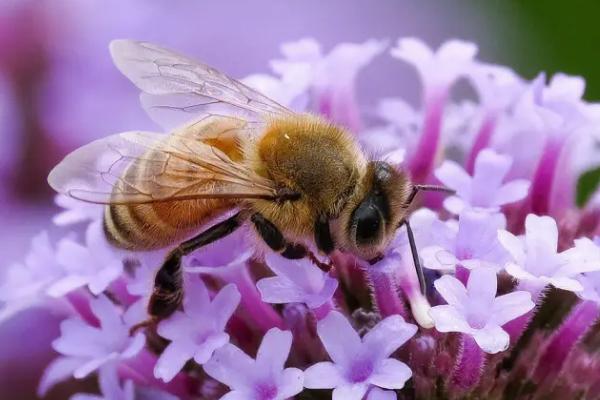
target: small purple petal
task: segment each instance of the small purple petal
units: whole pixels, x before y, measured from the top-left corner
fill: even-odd
[[[382,361],[374,372],[370,379],[370,382],[375,385],[387,389],[402,389],[407,380],[412,376],[412,371],[403,363],[394,359],[389,358]]]
[[[255,365],[254,360],[247,355],[241,350],[235,346],[228,344],[215,352],[213,356],[203,367],[206,373],[213,378],[223,383],[233,389],[238,389],[242,390],[251,386],[252,378],[255,371]]]
[[[292,341],[292,334],[288,331],[282,331],[277,328],[273,328],[266,333],[258,350],[256,358],[256,364],[258,368],[265,369],[283,370],[285,362],[291,349]]]
[[[525,291],[517,291],[500,296],[494,299],[493,306],[491,312],[493,316],[493,320],[497,325],[502,326],[506,323],[526,313],[534,308],[535,304],[531,298],[531,294]]]
[[[496,325],[490,325],[473,332],[474,339],[482,350],[488,353],[493,354],[506,350],[509,346],[510,340],[508,333],[500,327]]]
[[[340,386],[344,381],[339,370],[333,362],[320,362],[313,365],[305,371],[305,387],[312,389],[330,389]]]
[[[397,349],[414,336],[417,330],[417,326],[405,322],[403,318],[397,314],[386,318],[380,322],[368,332],[363,338],[363,345],[370,349],[374,356],[384,358],[388,357]]]
[[[467,299],[467,291],[463,284],[457,279],[449,275],[445,275],[434,282],[434,285],[439,294],[444,298],[448,304],[453,306],[459,308],[466,303]]]
[[[328,316],[319,322],[318,327],[318,335],[332,360],[337,364],[346,365],[354,355],[358,353],[361,347],[361,340],[359,336],[344,316],[337,312],[331,312]]]
[[[383,390],[376,387],[374,387],[369,390],[366,400],[396,400],[397,396],[395,392],[393,391]]]
[[[171,381],[175,376],[184,366],[186,362],[194,356],[195,349],[192,343],[188,343],[181,341],[175,341],[170,343],[162,353],[154,369],[154,376],[157,378],[167,382]]]
[[[354,385],[340,386],[336,387],[333,391],[332,396],[332,400],[361,400],[366,393],[369,385],[363,384],[352,384]]]

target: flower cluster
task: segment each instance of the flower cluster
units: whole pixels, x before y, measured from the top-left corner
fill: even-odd
[[[272,73],[251,75],[243,81],[294,110],[319,113],[351,130],[368,152],[408,171],[414,182],[446,185],[455,192],[450,196],[424,192],[416,198],[421,207],[409,216],[429,290],[424,294],[420,291],[406,228],[400,228],[382,260],[372,266],[338,251],[331,258],[334,269],[324,272],[308,260],[289,260],[262,250],[251,231],[243,229],[184,258],[185,297],[181,309],[152,328],[132,330],[147,318],[145,307],[153,288],[153,278],[166,252],[134,253],[113,249],[102,233],[102,207],[58,197],[56,203],[65,209],[53,219],[64,234],[55,242],[44,232],[33,238],[31,250],[22,263],[10,266],[0,291],[0,321],[33,304],[51,308],[64,314],[59,337],[52,344],[59,356],[48,366],[38,391],[42,395],[59,382],[98,374],[100,394],[77,394],[72,399],[228,399],[269,400],[295,398],[332,399],[526,398],[594,398],[600,395],[600,358],[589,350],[600,338],[593,326],[600,314],[600,205],[593,201],[582,209],[576,208],[574,192],[577,176],[599,162],[595,149],[600,108],[583,100],[584,79],[557,73],[548,82],[544,74],[528,82],[506,67],[477,61],[475,44],[451,39],[435,51],[416,38],[403,38],[393,45],[380,40],[340,44],[327,53],[312,38],[282,45],[282,58],[271,61]],[[355,84],[363,67],[386,54],[415,68],[422,85],[422,105],[416,108],[399,98],[382,99],[376,108],[376,120],[366,125]],[[455,100],[451,90],[460,78],[472,84],[476,98]]]

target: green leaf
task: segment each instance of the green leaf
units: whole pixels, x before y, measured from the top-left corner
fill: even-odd
[[[577,183],[577,187],[576,202],[579,207],[583,207],[589,200],[593,193],[597,190],[600,183],[600,167],[593,169],[586,172],[581,175]]]

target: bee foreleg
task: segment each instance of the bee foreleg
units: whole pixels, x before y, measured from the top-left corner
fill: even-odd
[[[314,231],[315,235],[315,241],[317,248],[325,254],[329,254],[335,249],[335,245],[331,235],[329,223],[329,219],[325,215],[321,215],[315,222],[315,227]]]
[[[320,268],[327,271],[331,268],[330,265],[322,262],[303,244],[291,242],[287,241],[279,229],[274,224],[259,213],[255,213],[250,217],[258,233],[267,245],[274,251],[278,253],[282,256],[289,259],[299,259],[307,257]]]
[[[183,257],[200,248],[224,237],[232,233],[243,223],[244,217],[240,211],[237,214],[211,227],[194,237],[182,243],[170,252],[155,276],[153,292],[148,304],[148,312],[150,316],[150,321],[157,321],[168,317],[181,305],[183,298],[183,283],[181,267],[181,261]],[[148,323],[143,323],[138,326],[148,325]]]

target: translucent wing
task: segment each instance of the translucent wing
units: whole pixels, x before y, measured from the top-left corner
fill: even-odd
[[[134,131],[119,134],[95,141],[82,147],[70,154],[57,166],[50,173],[48,181],[54,189],[71,197],[88,202],[107,204],[135,204],[208,198],[277,198],[277,189],[272,181],[258,175],[241,164],[234,161],[223,151],[195,138],[176,133],[168,136],[157,133]]]
[[[169,129],[190,121],[207,113],[241,116],[253,121],[264,120],[265,116],[275,114],[288,114],[293,112],[236,80],[231,78],[211,67],[151,43],[128,40],[116,40],[110,43],[110,50],[115,64],[123,74],[129,78],[142,91],[141,100],[143,105],[153,119],[164,127]]]

